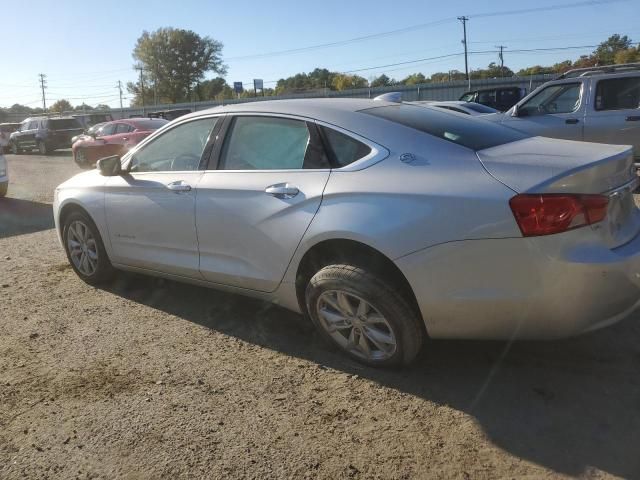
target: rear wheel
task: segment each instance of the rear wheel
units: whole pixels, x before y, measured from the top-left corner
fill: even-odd
[[[374,366],[393,366],[410,364],[415,358],[423,345],[423,328],[420,320],[401,294],[396,289],[374,274],[360,267],[350,265],[341,264],[326,266],[316,273],[309,282],[305,293],[307,310],[313,322],[325,339],[359,362]]]
[[[63,241],[69,262],[78,276],[85,282],[94,285],[108,280],[114,275],[114,270],[107,256],[101,237],[95,224],[85,213],[77,211],[72,213],[65,219],[63,229]]]
[[[0,183],[0,198],[5,197],[7,193],[8,189],[8,182],[2,182],[4,183]]]

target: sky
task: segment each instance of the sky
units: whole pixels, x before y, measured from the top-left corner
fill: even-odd
[[[382,73],[400,80],[413,72],[431,73],[456,69],[464,71],[462,24],[455,18],[466,14],[469,51],[475,52],[469,55],[470,69],[485,67],[492,61],[498,61],[496,45],[505,45],[504,64],[514,70],[537,64],[546,65],[590,53],[596,45],[614,33],[626,34],[636,42],[640,41],[640,0],[540,0],[534,3],[508,0],[478,1],[458,1],[404,0],[400,2],[346,0],[253,2],[174,0],[93,2],[69,0],[31,0],[27,2],[0,0],[0,10],[4,19],[0,28],[0,42],[3,46],[0,73],[0,106],[6,107],[18,103],[36,107],[42,105],[38,74],[46,74],[48,105],[61,98],[69,99],[73,105],[103,103],[115,107],[119,106],[117,82],[136,81],[131,53],[141,32],[165,27],[189,29],[222,42],[224,46],[222,56],[228,67],[227,82],[242,81],[248,88],[254,78],[264,79],[266,87],[273,87],[278,79],[322,67],[335,71],[353,72],[369,79]],[[526,52],[520,50],[561,48],[580,47],[575,49]],[[347,43],[342,41],[374,35],[373,37]],[[339,44],[318,48],[305,48],[329,43]],[[523,8],[535,11],[506,14]],[[283,54],[274,53],[296,49],[304,50]],[[131,96],[125,90],[124,106]],[[458,55],[435,59],[450,54]]]

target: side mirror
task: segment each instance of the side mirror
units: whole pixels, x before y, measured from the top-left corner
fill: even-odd
[[[122,174],[121,159],[117,154],[113,156],[107,157],[100,159],[97,163],[97,167],[101,175],[106,176],[118,176]]]

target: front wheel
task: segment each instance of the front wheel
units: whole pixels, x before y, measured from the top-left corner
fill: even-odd
[[[69,262],[78,276],[87,283],[93,285],[109,280],[114,275],[114,270],[109,260],[100,235],[93,221],[85,214],[81,212],[73,212],[66,218],[63,228],[63,238],[64,246]]]
[[[16,142],[12,142],[11,145],[11,150],[12,154],[17,155],[22,153],[22,150],[21,150]]]
[[[76,164],[81,168],[89,168],[90,165],[88,163],[86,151],[84,148],[78,148],[75,152],[75,157],[74,159]]]
[[[41,155],[47,155],[49,154],[49,150],[47,147],[45,142],[41,140],[37,143],[38,153]]]
[[[309,282],[305,293],[307,310],[313,322],[324,338],[357,361],[372,366],[388,366],[407,365],[413,361],[422,347],[424,336],[421,321],[402,295],[393,287],[374,274],[358,266],[340,264],[326,266],[316,273]]]

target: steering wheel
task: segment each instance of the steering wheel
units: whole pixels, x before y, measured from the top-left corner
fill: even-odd
[[[179,155],[171,161],[170,170],[175,171],[184,171],[197,170],[200,162],[200,157],[194,154],[190,153],[187,153]]]

